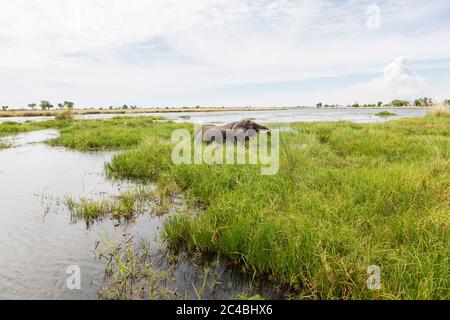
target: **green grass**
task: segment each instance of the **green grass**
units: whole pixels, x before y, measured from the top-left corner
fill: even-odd
[[[2,123],[0,123],[0,138],[7,136],[10,136],[39,129],[39,126],[44,124],[31,123],[27,123],[23,124],[10,121],[6,121]],[[10,145],[5,143],[0,142],[0,149],[6,148],[10,147]]]
[[[18,134],[24,132],[29,131],[32,129],[27,125],[21,124],[14,122],[6,121],[8,122],[0,123],[0,137],[1,137]]]
[[[25,123],[7,122],[0,124],[0,137],[4,136],[17,134],[25,132],[54,128],[60,130],[60,137],[49,141],[48,144],[55,146],[60,146],[73,149],[82,150],[113,150],[126,149],[139,144],[148,136],[157,136],[168,138],[175,127],[180,127],[170,123],[157,122],[165,119],[162,117],[140,117],[136,118],[126,117],[117,117],[106,120],[72,120],[70,117],[40,122],[29,122]]]
[[[9,136],[27,132],[54,128],[57,129],[61,129],[70,125],[71,121],[53,120],[47,120],[49,121],[35,122],[29,122],[21,123],[9,121],[4,122],[0,124],[0,138],[5,136]]]
[[[200,216],[187,213],[175,215],[164,225],[167,238],[174,247],[183,247],[192,252],[207,254],[219,252],[240,264],[242,269],[270,279],[275,282],[290,285],[299,298],[326,299],[367,299],[376,298],[399,299],[449,298],[449,220],[450,168],[449,164],[450,144],[450,120],[446,118],[425,117],[378,124],[361,125],[349,123],[297,123],[291,125],[293,132],[281,134],[281,168],[276,176],[261,176],[258,167],[247,165],[173,165],[170,160],[171,143],[162,137],[153,137],[135,148],[115,157],[108,167],[109,174],[126,178],[156,180],[161,194],[170,194],[175,190],[185,194],[191,207],[201,207],[204,211]],[[373,291],[366,289],[367,269],[371,265],[379,265],[382,271],[382,290]]]
[[[158,137],[169,138],[172,131],[176,126],[175,124],[159,122],[157,121],[164,119],[159,117],[142,117],[136,118],[119,117],[108,120],[72,121],[66,123],[70,123],[60,130],[60,137],[56,139],[49,141],[49,145],[60,146],[81,150],[107,150],[128,149],[141,143],[148,137]]]
[[[69,195],[66,199],[66,203],[71,215],[71,221],[76,222],[80,220],[84,220],[88,228],[96,221],[106,218],[119,219],[124,219],[128,220],[132,218],[136,215],[143,212],[146,207],[146,203],[153,198],[153,192],[142,186],[140,186],[122,193],[116,197],[110,197],[98,199],[89,199],[84,197],[77,201]]]

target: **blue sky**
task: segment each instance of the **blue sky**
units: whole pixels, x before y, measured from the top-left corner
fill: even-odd
[[[72,100],[80,107],[132,104],[143,106],[259,106],[312,105],[318,102],[334,104],[371,103],[399,98],[411,99],[429,95],[437,100],[450,99],[450,1],[426,1],[410,0],[374,1],[278,0],[151,0],[35,0],[0,1],[4,15],[0,23],[0,104],[19,108],[46,98],[55,103],[64,100]]]

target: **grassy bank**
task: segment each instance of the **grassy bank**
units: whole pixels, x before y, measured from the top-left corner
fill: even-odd
[[[174,128],[179,126],[172,123],[162,123],[157,121],[164,119],[159,117],[122,118],[119,117],[107,120],[92,120],[86,121],[82,120],[66,122],[67,123],[60,131],[60,137],[48,143],[56,146],[63,146],[69,148],[81,150],[97,150],[126,149],[141,143],[146,139],[160,137],[167,139],[170,138],[170,134]]]
[[[5,123],[0,123],[0,138],[6,136],[13,135],[24,132],[32,130],[32,128],[28,125],[21,124],[14,122],[3,122]]]
[[[9,136],[40,129],[39,128],[39,126],[45,127],[45,125],[41,123],[42,124],[34,124],[30,123],[24,124],[20,124],[15,122],[11,122],[7,121],[8,122],[0,123],[0,140],[2,137]],[[0,149],[8,148],[9,146],[8,144],[0,141]]]
[[[8,121],[0,124],[0,137],[8,136],[26,132],[48,129],[58,129],[61,135],[56,139],[49,141],[48,144],[55,146],[61,146],[73,149],[82,150],[114,150],[127,149],[140,143],[148,137],[162,137],[166,139],[170,138],[170,134],[174,128],[181,127],[172,123],[160,123],[159,121],[165,119],[162,117],[152,117],[151,116],[135,118],[117,117],[106,120],[50,120],[39,122],[34,122],[20,123]]]
[[[244,271],[291,287],[297,298],[326,299],[412,299],[449,298],[449,284],[450,152],[450,117],[427,117],[378,124],[328,123],[297,123],[289,125],[292,130],[281,133],[280,171],[275,176],[261,176],[258,166],[244,165],[174,165],[171,160],[171,134],[174,128],[192,128],[187,124],[162,123],[145,118],[84,121],[53,121],[37,124],[17,125],[28,131],[36,127],[59,127],[62,135],[50,144],[85,150],[100,149],[129,149],[115,157],[107,167],[108,174],[116,177],[158,182],[158,192],[168,198],[176,192],[184,193],[190,209],[174,216],[165,223],[165,234],[172,247],[206,255],[218,252],[226,256]],[[381,290],[367,290],[367,267],[377,264],[381,269]],[[203,209],[201,215],[193,214],[199,208]]]

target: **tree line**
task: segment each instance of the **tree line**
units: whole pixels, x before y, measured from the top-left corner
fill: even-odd
[[[381,106],[390,107],[388,106],[395,107],[405,107],[409,106],[420,107],[431,107],[435,103],[432,98],[426,97],[418,98],[411,102],[411,101],[399,99],[395,99],[385,105],[381,100],[375,104],[364,104],[362,105],[356,102],[346,107],[383,107]],[[320,103],[315,104],[317,108],[328,107],[337,107],[337,105],[331,105]],[[444,105],[450,106],[450,99],[444,100]]]
[[[34,110],[39,106],[40,109],[45,110],[49,110],[55,107],[54,106],[54,105],[48,101],[46,100],[41,100],[38,106],[36,103],[32,103],[28,104],[28,107]],[[75,105],[73,102],[67,101],[63,101],[65,102],[59,103],[56,105],[61,109],[73,109]]]

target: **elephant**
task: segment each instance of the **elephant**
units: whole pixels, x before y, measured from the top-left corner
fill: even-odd
[[[225,142],[229,139],[233,139],[233,143],[240,141],[246,141],[248,140],[259,132],[265,131],[270,133],[270,129],[264,126],[258,124],[250,120],[247,119],[239,121],[233,122],[222,126],[208,125],[203,126],[201,130],[197,131],[195,135],[195,140],[210,143],[214,141],[219,142]]]

